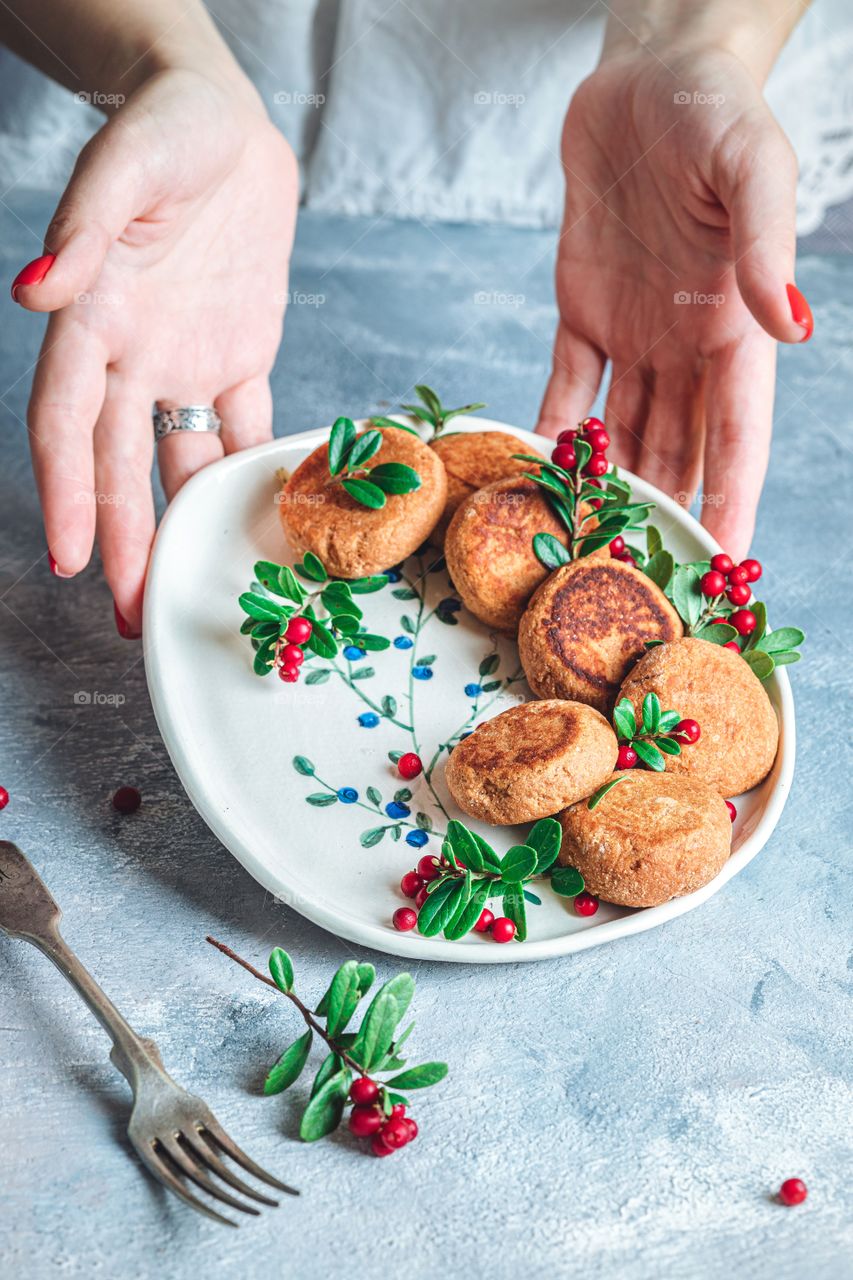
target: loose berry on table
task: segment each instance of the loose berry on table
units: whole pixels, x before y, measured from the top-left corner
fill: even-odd
[[[484,908],[479,918],[473,927],[475,931],[484,933],[490,930],[495,919],[494,915],[488,908]]]
[[[701,736],[701,729],[699,724],[695,720],[686,718],[679,721],[672,731],[672,736],[676,738],[684,745],[691,745],[696,743]]]
[[[375,1103],[379,1095],[379,1088],[375,1081],[367,1076],[359,1076],[351,1083],[349,1093],[352,1102],[357,1105],[364,1106]]]
[[[423,767],[420,757],[411,751],[401,756],[397,764],[397,768],[401,777],[405,779],[410,780],[418,776],[423,771]]]
[[[407,872],[402,878],[400,885],[401,891],[407,898],[415,898],[424,885],[423,879],[415,870]]]
[[[298,615],[290,619],[285,632],[285,638],[289,643],[300,644],[304,644],[310,638],[312,631],[312,625],[310,620],[300,615]]]
[[[784,1205],[792,1207],[803,1203],[807,1197],[808,1191],[804,1182],[798,1178],[791,1178],[786,1180],[781,1184],[778,1194],[780,1200]]]
[[[113,809],[123,814],[131,814],[139,809],[142,798],[140,792],[133,786],[122,786],[116,790],[112,798]],[[2,809],[8,801],[8,794],[4,789],[0,789],[0,809]]]
[[[724,575],[718,571],[710,570],[702,576],[700,584],[701,590],[704,595],[709,598],[713,598],[722,595],[726,588],[726,581]]]
[[[407,907],[400,907],[394,912],[392,920],[395,929],[402,932],[406,932],[412,930],[417,925],[417,914],[414,909]]]
[[[584,890],[574,898],[574,908],[577,914],[584,917],[588,917],[594,915],[597,911],[599,907],[599,901],[596,897]]]
[[[506,943],[510,941],[515,937],[516,929],[515,923],[510,919],[506,917],[498,917],[493,922],[491,929],[491,933],[494,941],[500,943]]]
[[[9,802],[10,797],[8,790],[4,787],[0,786],[0,810],[5,809]]]

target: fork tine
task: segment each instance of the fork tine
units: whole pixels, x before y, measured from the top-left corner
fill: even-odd
[[[194,1155],[204,1164],[235,1189],[265,1205],[277,1207],[279,1202],[262,1194],[234,1174],[217,1155],[209,1142],[203,1137],[198,1128],[194,1127],[190,1132],[183,1132],[181,1136]]]
[[[169,1160],[175,1164],[180,1172],[217,1199],[233,1208],[253,1216],[259,1216],[260,1210],[251,1205],[247,1205],[220,1187],[192,1157],[176,1138],[171,1136],[167,1138],[158,1137],[157,1142]]]
[[[200,1130],[203,1137],[209,1137],[233,1160],[262,1181],[290,1195],[299,1196],[299,1191],[277,1179],[266,1171],[243,1152],[225,1131],[212,1114],[208,1114]]]
[[[176,1194],[191,1207],[204,1215],[231,1227],[238,1228],[239,1224],[229,1219],[208,1206],[189,1192],[180,1180],[155,1152],[152,1146],[134,1142],[134,1146],[140,1159],[151,1174],[170,1190]]]

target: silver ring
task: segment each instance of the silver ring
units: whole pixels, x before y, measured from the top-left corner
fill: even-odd
[[[179,406],[163,401],[157,401],[153,415],[153,422],[155,443],[159,443],[165,436],[177,432],[208,432],[219,433],[222,425],[221,418],[213,407],[201,405]]]

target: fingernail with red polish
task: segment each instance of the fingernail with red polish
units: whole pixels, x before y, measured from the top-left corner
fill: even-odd
[[[74,574],[65,573],[59,568],[55,559],[50,551],[48,551],[48,558],[50,570],[53,575],[62,579],[68,579],[74,577]]]
[[[134,640],[140,638],[140,634],[132,630],[128,622],[119,611],[114,602],[114,611],[116,627],[120,636],[125,639]]]
[[[55,261],[56,255],[52,254],[46,254],[27,264],[16,277],[11,286],[11,295],[13,300],[18,301],[17,291],[20,286],[38,284],[44,279]]]
[[[794,284],[790,283],[785,286],[791,311],[794,322],[801,326],[804,332],[800,341],[805,342],[812,336],[814,325],[811,309],[806,299],[799,289]]]

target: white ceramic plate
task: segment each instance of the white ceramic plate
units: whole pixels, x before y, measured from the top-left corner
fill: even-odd
[[[477,933],[457,942],[394,931],[390,917],[403,902],[398,880],[426,852],[439,852],[440,840],[433,834],[422,849],[406,842],[425,839],[416,823],[419,812],[443,830],[446,812],[471,824],[501,852],[517,842],[523,830],[474,825],[454,808],[443,781],[444,753],[432,773],[433,795],[423,776],[404,784],[387,756],[390,750],[417,750],[426,763],[450,735],[530,696],[524,681],[509,682],[518,669],[516,644],[493,636],[463,610],[452,614],[458,624],[443,624],[434,606],[454,596],[444,571],[426,573],[423,617],[417,637],[418,598],[400,598],[429,562],[412,557],[403,567],[405,578],[359,600],[369,630],[397,640],[391,649],[340,665],[323,683],[290,685],[253,675],[249,638],[240,635],[239,593],[249,588],[255,561],[294,562],[278,519],[276,469],[293,468],[328,435],[320,429],[233,455],[197,473],[171,505],[158,532],[146,593],[145,662],[154,711],[168,751],[191,800],[218,838],[269,892],[344,939],[402,956],[475,963],[511,963],[559,956],[651,928],[699,906],[746,866],[765,844],[779,818],[793,778],[794,710],[787,674],[777,669],[767,686],[781,725],[780,749],[773,771],[762,785],[737,801],[733,854],[718,878],[694,894],[651,909],[633,911],[602,904],[596,916],[581,920],[568,902],[543,889],[541,905],[528,905],[528,941],[500,946]],[[678,560],[699,559],[720,549],[691,516],[642,480],[631,478],[636,495],[659,503],[652,518]],[[531,433],[482,419],[455,421],[453,429],[514,431],[525,444],[542,445]],[[384,808],[404,785],[413,790],[407,813]],[[296,771],[295,756],[311,761],[314,776]],[[326,803],[306,803],[308,795],[326,797]],[[478,674],[488,658],[488,675]]]

